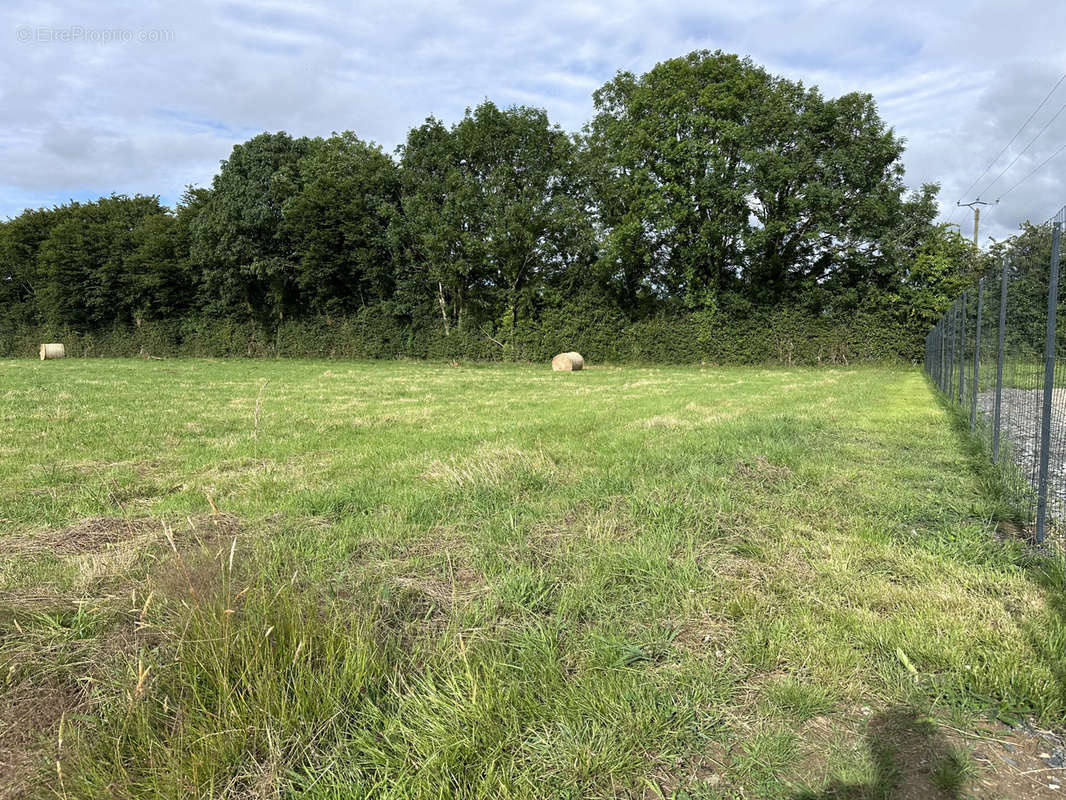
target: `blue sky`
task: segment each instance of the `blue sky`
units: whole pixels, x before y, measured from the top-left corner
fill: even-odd
[[[907,142],[906,183],[941,182],[943,216],[970,230],[971,216],[953,205],[1066,70],[1066,4],[1054,2],[870,2],[846,0],[630,2],[369,2],[354,4],[300,0],[206,2],[30,2],[6,0],[0,14],[0,140],[0,219],[23,209],[115,192],[159,194],[172,204],[187,184],[206,185],[234,144],[266,129],[315,136],[348,129],[391,150],[430,113],[450,122],[483,99],[541,106],[566,130],[578,130],[592,114],[591,92],[621,68],[641,73],[660,61],[701,47],[749,55],[773,72],[820,86],[829,96],[856,90],[873,92],[884,118]],[[1066,203],[1066,151],[983,215],[983,232],[1002,238],[1025,219],[1044,220]],[[992,200],[1066,142],[1064,112],[984,197]],[[981,191],[1066,101],[1066,82],[974,191]]]

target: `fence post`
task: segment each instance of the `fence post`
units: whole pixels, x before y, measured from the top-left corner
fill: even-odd
[[[957,367],[959,363],[963,361],[963,301],[967,299],[965,290],[958,298],[958,302],[955,306],[955,340],[951,349],[954,351],[955,363],[951,365],[953,375],[958,371]],[[958,395],[958,387],[963,381],[963,377],[959,374],[951,385],[951,399],[954,400]]]
[[[938,378],[938,383],[939,387],[942,392],[946,391],[945,370],[945,366],[947,351],[947,313],[946,311],[939,322],[940,334],[939,332],[940,344],[940,358]]]
[[[958,322],[958,312],[957,314],[958,300],[951,307],[951,325],[949,359],[947,365],[947,373],[946,378],[948,399],[953,401],[954,395],[955,350],[956,349]]]
[[[935,370],[933,374],[935,384],[940,385],[940,326],[938,322],[933,331],[933,362]]]
[[[943,353],[941,331],[941,326],[939,322],[934,329],[935,334],[934,343],[935,382],[940,389],[940,370],[943,357]]]
[[[977,398],[979,387],[979,374],[982,318],[983,308],[983,291],[984,277],[980,277],[978,284],[978,296],[976,314],[975,339],[975,349],[973,367],[970,410],[970,429],[971,433],[975,431],[976,422]]]
[[[997,369],[995,390],[993,432],[993,460],[998,462],[1001,425],[1000,415],[1001,411],[1006,317],[1008,266],[1007,258],[1004,257],[1001,268],[1000,304],[999,309],[997,363]]]
[[[1053,228],[1048,297],[1043,400],[1039,457],[1040,461],[1037,506],[1036,543],[1041,544],[1044,539],[1046,525],[1050,434],[1054,375],[1056,340],[1056,319],[1058,300],[1058,288],[1061,228],[1061,222],[1055,221]]]
[[[934,329],[936,335],[934,349],[936,360],[936,383],[939,389],[940,387],[940,367],[943,357],[943,352],[941,332],[941,327],[939,321]]]
[[[966,317],[967,299],[968,292],[964,291],[961,298],[961,304],[959,313],[960,319],[959,362],[959,379],[957,391],[957,398],[961,407],[964,394],[965,370]]]
[[[924,344],[924,356],[923,365],[924,371],[928,378],[933,380],[933,364],[932,353],[934,334],[931,329],[927,334]]]

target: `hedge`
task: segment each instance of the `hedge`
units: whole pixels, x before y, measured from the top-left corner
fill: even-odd
[[[712,312],[662,315],[634,322],[611,310],[563,308],[546,309],[536,321],[525,321],[515,332],[484,328],[454,331],[446,337],[438,324],[405,322],[373,308],[343,319],[317,318],[288,321],[269,334],[255,322],[199,317],[154,321],[87,332],[40,327],[0,327],[0,357],[35,357],[42,341],[64,341],[69,355],[77,357],[296,357],[338,359],[392,359],[396,358],[509,361],[546,361],[560,351],[577,349],[592,363],[733,364],[832,364],[915,360],[921,353],[921,342],[907,341],[897,325],[884,314],[862,313],[838,320],[785,311],[732,319]]]

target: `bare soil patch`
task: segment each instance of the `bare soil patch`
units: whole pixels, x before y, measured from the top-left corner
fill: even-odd
[[[84,695],[71,687],[47,686],[23,686],[0,695],[0,800],[12,800],[29,796],[30,791],[37,788],[42,768],[50,755],[54,756],[58,726],[62,717],[82,708],[86,702]]]
[[[1066,790],[1066,757],[1061,736],[1035,728],[1029,721],[1014,727],[992,721],[976,727],[976,733],[962,731],[903,706],[876,713],[865,707],[847,719],[817,717],[805,724],[801,734],[808,754],[796,768],[796,774],[809,780],[834,768],[834,763],[817,743],[828,742],[843,729],[857,739],[861,734],[875,769],[872,782],[849,783],[835,780],[816,791],[801,792],[792,796],[796,800],[869,800],[882,797],[897,800],[1012,800],[1061,798]],[[959,757],[969,760],[971,771],[956,784],[944,783],[943,775]]]

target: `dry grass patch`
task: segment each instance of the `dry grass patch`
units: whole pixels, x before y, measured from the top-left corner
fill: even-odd
[[[465,457],[453,456],[446,460],[434,459],[419,476],[424,479],[449,484],[457,488],[468,488],[472,486],[500,486],[528,474],[554,475],[560,470],[559,465],[542,450],[522,450],[515,447],[499,447],[481,446]]]
[[[128,518],[114,517],[96,517],[84,519],[58,530],[50,529],[38,530],[3,538],[7,553],[29,556],[39,555],[80,556],[121,548],[140,548],[165,540],[169,534],[173,538],[209,541],[235,534],[241,530],[240,521],[233,514],[211,514],[189,515],[171,522],[153,517]]]
[[[698,425],[695,420],[687,419],[671,414],[665,414],[642,419],[633,423],[634,427],[646,429],[658,428],[662,428],[670,430],[689,430],[694,428]]]
[[[170,522],[154,518],[125,518],[101,517],[84,519],[64,528],[31,531],[5,538],[6,552],[0,563],[6,562],[7,567],[58,558],[69,578],[60,586],[45,577],[32,587],[18,586],[0,591],[0,606],[22,613],[56,613],[124,595],[141,579],[133,576],[146,557],[157,562],[162,554],[176,548],[183,551],[208,550],[218,551],[243,533],[242,523],[235,515],[221,514],[192,515]]]
[[[53,614],[71,610],[76,608],[81,604],[94,599],[74,592],[61,592],[48,585],[39,585],[33,588],[20,587],[0,592],[0,615],[15,618],[28,614]]]
[[[773,464],[760,454],[738,463],[734,471],[735,476],[747,485],[753,486],[763,489],[771,488],[789,481],[793,476],[793,472],[786,466]]]
[[[734,634],[734,627],[731,621],[708,606],[699,616],[682,619],[676,622],[674,644],[678,647],[699,654],[713,654],[717,659],[727,656],[728,647]]]
[[[566,570],[574,566],[574,559],[584,556],[594,556],[620,543],[633,543],[637,537],[626,499],[621,497],[605,497],[598,503],[582,503],[574,506],[562,514],[540,521],[532,526],[526,536],[526,545],[542,566],[547,567],[556,564]]]
[[[434,575],[399,575],[390,579],[393,584],[406,590],[416,592],[430,601],[434,607],[444,610],[449,610],[485,594],[492,588],[482,576],[470,567],[461,567],[446,577]]]

